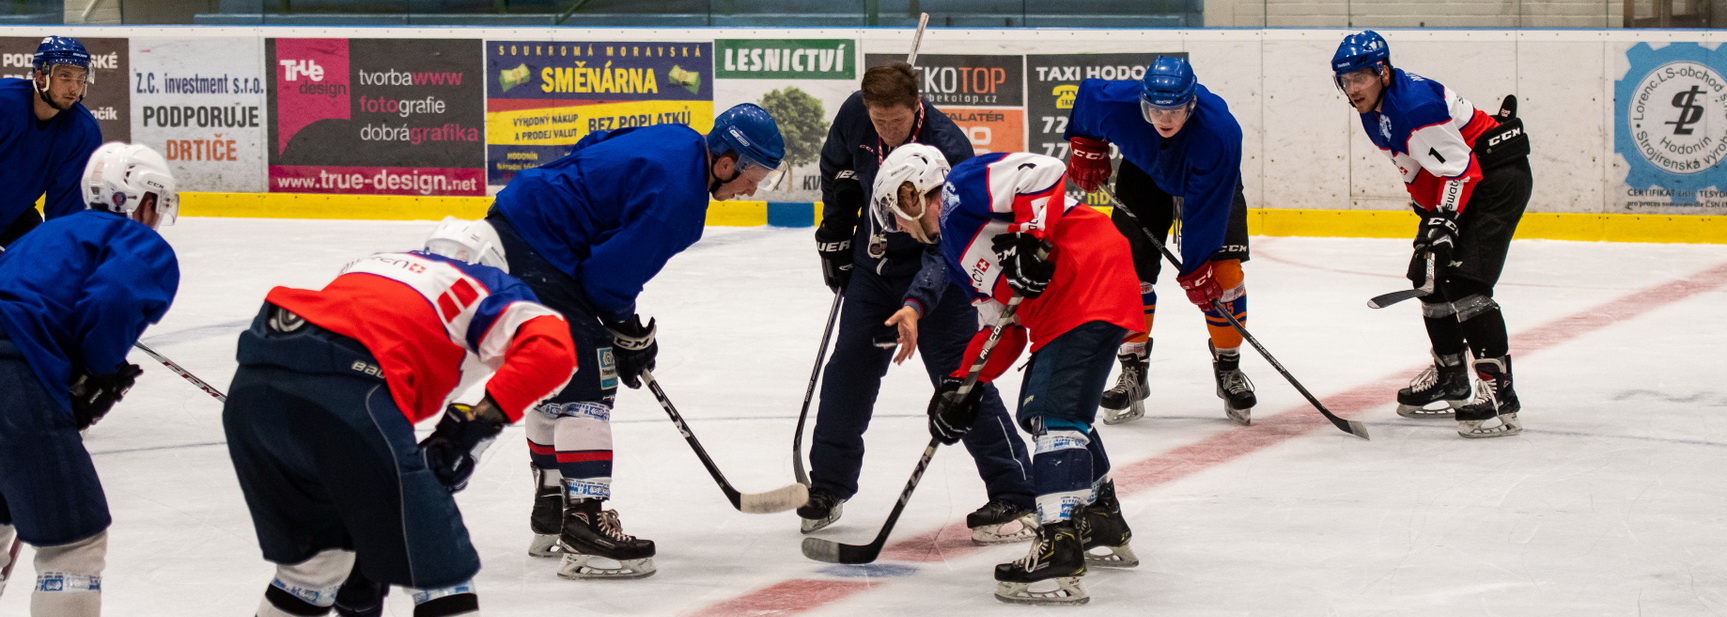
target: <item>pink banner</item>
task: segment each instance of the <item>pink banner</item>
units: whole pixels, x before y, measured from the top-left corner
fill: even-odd
[[[317,121],[328,119],[346,120],[350,118],[351,96],[349,61],[349,42],[345,39],[275,39],[275,103],[277,118],[277,153],[283,153],[292,139],[300,130]]]
[[[272,192],[295,193],[323,193],[401,195],[449,195],[482,196],[486,194],[484,168],[413,168],[391,167],[317,166],[270,166],[269,171]]]

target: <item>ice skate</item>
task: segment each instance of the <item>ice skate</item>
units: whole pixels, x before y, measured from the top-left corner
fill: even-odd
[[[655,554],[655,544],[650,540],[645,540],[623,533],[615,510],[600,510],[600,500],[583,499],[572,502],[565,508],[560,535],[560,549],[564,556],[557,575],[570,579],[622,579],[646,577],[656,573],[652,558]]]
[[[1035,537],[1037,526],[1033,509],[1016,505],[1002,499],[991,499],[987,504],[967,516],[966,523],[971,530],[973,544],[986,545],[1020,542]]]
[[[1214,376],[1217,386],[1216,395],[1224,401],[1225,414],[1232,420],[1243,425],[1251,425],[1251,410],[1257,403],[1253,384],[1239,368],[1240,355],[1236,353],[1226,354],[1219,354],[1214,345],[1208,342],[1214,361]]]
[[[1121,373],[1115,386],[1103,393],[1101,403],[1104,413],[1103,423],[1111,425],[1119,424],[1138,419],[1144,416],[1144,401],[1148,396],[1147,370],[1151,342],[1149,339],[1141,349],[1133,350],[1124,345],[1122,352],[1117,356],[1121,366]]]
[[[995,566],[995,578],[999,582],[994,597],[1003,602],[1021,604],[1054,605],[1084,604],[1090,599],[1080,580],[1086,569],[1084,554],[1074,523],[1069,520],[1044,525],[1039,528],[1036,541],[1027,555],[1015,561]]]
[[[1470,403],[1456,409],[1455,417],[1458,421],[1458,433],[1464,438],[1486,438],[1518,435],[1523,428],[1518,418],[1520,403],[1513,388],[1510,355],[1497,358],[1483,358],[1475,360],[1474,365],[1478,379],[1475,397]],[[1500,421],[1496,424],[1487,426],[1483,424],[1496,418]]]
[[[796,511],[801,520],[801,533],[808,534],[826,528],[838,520],[842,514],[844,499],[824,489],[810,489],[807,503],[797,508]]]
[[[1105,481],[1095,502],[1081,508],[1075,515],[1076,526],[1080,536],[1086,564],[1092,567],[1131,568],[1139,565],[1139,559],[1130,546],[1132,532],[1122,516],[1119,502],[1116,497],[1113,481]],[[1098,548],[1107,549],[1101,552],[1093,552]]]
[[[529,555],[536,557],[556,557],[560,555],[559,537],[562,527],[564,508],[564,489],[559,486],[542,486],[537,487],[535,500],[530,518],[530,525],[533,536],[528,551]]]
[[[1472,392],[1462,353],[1444,356],[1434,355],[1435,363],[1416,376],[1408,387],[1398,390],[1397,397],[1399,415],[1411,418],[1452,418],[1456,409],[1470,402]]]

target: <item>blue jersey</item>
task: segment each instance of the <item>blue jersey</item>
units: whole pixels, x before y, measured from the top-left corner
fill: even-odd
[[[708,153],[704,136],[685,125],[668,124],[618,130],[549,164],[518,173],[497,196],[494,208],[548,262],[577,280],[600,316],[617,322],[635,313],[635,301],[646,282],[653,278],[672,256],[694,244],[703,234],[709,198],[707,183]]]
[[[126,361],[127,354],[147,325],[159,322],[172,303],[180,280],[176,255],[159,233],[136,221],[107,211],[86,210],[46,222],[26,235],[0,256],[0,330],[18,346],[44,387],[66,413],[70,413],[68,390],[75,374],[111,374]]]
[[[1444,85],[1400,69],[1393,69],[1392,83],[1384,92],[1380,110],[1360,114],[1363,129],[1376,147],[1386,154],[1397,167],[1412,199],[1424,209],[1462,213],[1475,186],[1484,177],[1473,151],[1475,140],[1499,124],[1496,120]]]
[[[81,179],[90,155],[101,144],[101,133],[95,119],[82,104],[77,104],[44,123],[36,119],[32,102],[38,97],[32,81],[21,79],[0,79],[0,228],[9,225],[46,194],[44,207],[46,218],[52,219],[84,210],[86,205],[81,196]]]
[[[1181,130],[1172,138],[1164,139],[1141,113],[1140,82],[1087,79],[1081,83],[1070,117],[1065,137],[1081,136],[1115,143],[1124,158],[1146,172],[1161,190],[1182,199],[1181,250],[1185,274],[1197,268],[1223,247],[1234,197],[1241,184],[1242,130],[1223,100],[1201,85],[1196,85],[1197,104]]]

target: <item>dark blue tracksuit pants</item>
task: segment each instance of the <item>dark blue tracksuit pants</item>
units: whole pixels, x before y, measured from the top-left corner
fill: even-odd
[[[887,330],[882,324],[902,306],[903,297],[913,277],[883,278],[860,263],[845,290],[837,337],[823,375],[820,402],[810,455],[812,486],[846,498],[855,494],[864,452],[864,438],[882,380],[891,362],[893,350],[874,347],[872,337]],[[980,415],[962,441],[976,462],[990,499],[1003,499],[1027,508],[1034,507],[1031,466],[1027,451],[995,387],[985,385]],[[960,289],[950,285],[937,305],[918,322],[918,351],[933,384],[958,368],[969,340],[979,330],[976,315]]]

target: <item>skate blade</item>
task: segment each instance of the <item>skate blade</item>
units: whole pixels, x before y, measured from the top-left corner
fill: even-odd
[[[1522,427],[1516,412],[1497,416],[1500,421],[1499,425],[1489,426],[1481,426],[1487,420],[1471,420],[1459,421],[1458,433],[1461,437],[1474,439],[1513,436],[1521,433]]]
[[[1144,416],[1144,405],[1142,401],[1134,401],[1129,404],[1128,408],[1124,409],[1119,409],[1103,408],[1104,414],[1103,422],[1107,425],[1113,425],[1120,424],[1139,419]]]
[[[972,543],[978,545],[990,545],[1022,542],[1035,538],[1038,528],[1031,514],[1027,514],[1007,523],[991,525],[984,525],[972,528]]]
[[[1042,605],[1074,605],[1088,603],[1090,598],[1077,575],[1072,577],[1060,577],[1032,583],[999,582],[994,595],[1000,601],[1013,604]],[[1052,582],[1055,588],[1044,591],[1032,590],[1033,585],[1045,586]]]
[[[1231,420],[1241,425],[1246,426],[1251,425],[1251,408],[1237,409],[1231,407],[1226,404],[1225,409],[1226,416]]]
[[[1453,410],[1469,403],[1471,399],[1462,399],[1453,401],[1439,401],[1445,404],[1442,408],[1430,408],[1422,406],[1400,404],[1396,412],[1402,417],[1418,419],[1453,419],[1455,414]]]
[[[1140,560],[1128,544],[1117,547],[1104,546],[1096,547],[1085,552],[1085,562],[1088,568],[1093,567],[1116,568],[1132,568],[1140,565]],[[1109,552],[1099,553],[1090,552],[1099,548],[1105,549]]]
[[[558,572],[559,577],[573,580],[596,579],[630,579],[650,576],[657,572],[651,557],[638,559],[614,560],[596,556],[576,553],[565,553]]]
[[[558,534],[539,534],[535,533],[528,549],[529,556],[545,558],[557,557],[563,554]]]
[[[804,519],[800,518],[800,525],[801,533],[806,534],[812,533],[826,528],[837,522],[841,515],[843,510],[843,503],[835,506],[828,516],[820,519]]]

